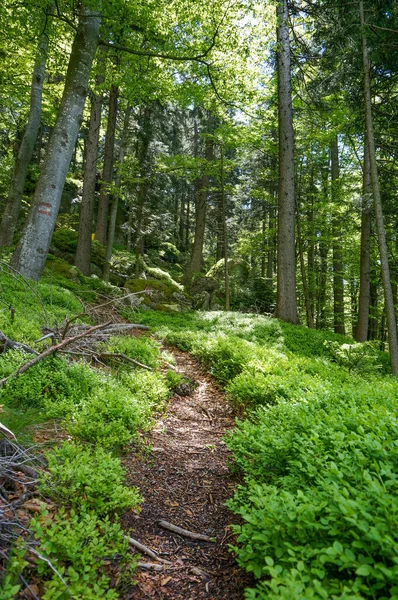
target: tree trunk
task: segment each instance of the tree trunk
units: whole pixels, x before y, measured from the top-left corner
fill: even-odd
[[[344,294],[344,281],[343,277],[344,269],[342,247],[341,224],[341,220],[337,210],[340,197],[340,184],[339,165],[338,140],[337,135],[331,143],[331,189],[332,201],[334,208],[334,215],[332,219],[332,233],[333,243],[332,247],[333,255],[333,286],[334,308],[334,332],[345,336]]]
[[[375,210],[376,224],[379,246],[386,315],[392,375],[398,375],[398,342],[396,318],[390,275],[390,271],[388,259],[388,253],[379,182],[373,126],[371,96],[370,71],[366,36],[365,33],[365,21],[364,16],[363,1],[359,0],[359,7],[361,28],[362,44],[362,51],[364,78],[364,90],[365,112],[366,129],[369,148],[371,178]]]
[[[296,291],[295,223],[295,193],[294,170],[294,141],[291,88],[290,46],[288,22],[288,11],[287,0],[279,0],[277,6],[277,36],[278,48],[277,52],[279,147],[278,224],[277,293],[276,316],[288,322],[298,323]]]
[[[115,192],[113,196],[110,214],[107,245],[103,273],[103,277],[104,281],[109,281],[110,271],[110,261],[111,261],[113,245],[115,236],[116,222],[119,201],[122,171],[127,141],[129,124],[131,112],[131,107],[129,103],[125,112],[123,128],[120,143],[118,163],[118,170],[115,181]]]
[[[194,241],[191,260],[187,273],[187,281],[190,281],[193,275],[200,272],[202,264],[207,211],[210,178],[209,174],[205,173],[195,187],[196,188],[195,209],[195,226]],[[205,152],[205,159],[210,162],[214,157],[214,148],[212,139],[208,138],[206,141]]]
[[[112,85],[110,90],[108,116],[105,145],[103,166],[98,213],[97,218],[95,237],[101,244],[106,245],[108,224],[109,202],[110,196],[109,189],[113,179],[114,148],[118,103],[118,86]]]
[[[299,253],[300,263],[301,276],[302,280],[304,297],[305,301],[306,313],[307,326],[310,328],[314,328],[314,322],[307,279],[305,267],[303,245],[301,232],[300,213],[300,207],[298,206],[296,221],[297,225],[297,233]]]
[[[149,172],[148,156],[150,143],[152,135],[152,125],[151,121],[152,115],[152,109],[146,106],[141,116],[141,144],[139,152],[140,176],[141,180],[138,186],[137,200],[136,223],[135,254],[136,258],[135,271],[138,278],[141,264],[141,257],[143,245],[143,233],[144,211],[145,200],[148,192],[148,184],[147,179]]]
[[[98,12],[88,8],[83,4],[80,10],[79,24],[73,44],[68,67],[63,95],[55,126],[53,130],[35,193],[31,210],[22,236],[12,259],[12,266],[28,278],[38,280],[44,267],[59,208],[64,185],[73,150],[79,130],[80,122],[87,91],[92,62],[98,45],[100,18]]]
[[[30,99],[30,109],[28,121],[23,136],[16,159],[7,201],[0,226],[0,246],[8,246],[12,244],[13,238],[18,221],[26,178],[29,165],[32,157],[40,126],[42,103],[42,96],[48,47],[48,36],[45,31],[40,38],[38,46],[38,52],[32,76]]]
[[[225,310],[230,311],[230,289],[229,282],[228,259],[228,236],[226,214],[226,206],[225,183],[224,158],[224,150],[222,142],[220,148],[220,178],[222,219],[223,227],[223,246],[224,262],[225,284]]]
[[[372,189],[371,184],[370,163],[368,142],[365,135],[364,153],[363,190],[362,206],[361,227],[360,260],[360,279],[359,296],[358,319],[355,335],[356,342],[365,342],[368,338],[369,318],[370,296],[370,251],[371,229]]]
[[[86,147],[86,154],[83,185],[83,190],[80,214],[77,249],[75,259],[75,265],[81,270],[84,275],[89,276],[91,271],[91,245],[94,211],[95,191],[97,180],[97,164],[102,102],[102,93],[93,93],[91,99],[91,107],[88,137]],[[104,75],[97,75],[97,86],[101,84],[104,79]]]

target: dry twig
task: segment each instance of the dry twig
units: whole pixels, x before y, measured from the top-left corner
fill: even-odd
[[[179,527],[168,522],[164,520],[160,520],[158,523],[161,528],[167,529],[174,532],[180,535],[194,539],[209,542],[213,542],[215,540],[203,534],[196,533]]]

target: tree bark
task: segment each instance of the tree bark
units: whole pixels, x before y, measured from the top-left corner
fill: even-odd
[[[131,106],[129,103],[125,112],[123,128],[120,143],[118,162],[118,171],[115,180],[115,192],[113,196],[110,214],[107,245],[103,273],[103,277],[104,281],[109,281],[110,271],[110,261],[111,261],[113,245],[115,236],[116,222],[119,201],[122,171],[127,141],[129,124],[131,112]]]
[[[365,31],[365,23],[363,1],[359,0],[359,7],[361,28],[364,81],[364,93],[365,113],[366,131],[368,140],[371,178],[375,210],[376,224],[379,246],[386,316],[387,324],[389,348],[392,373],[394,376],[398,375],[398,342],[396,318],[390,275],[386,237],[377,166],[372,114],[370,72],[369,61],[366,36]]]
[[[226,214],[226,206],[225,183],[224,156],[224,148],[221,142],[220,149],[220,175],[221,199],[223,235],[223,243],[224,265],[225,291],[225,310],[230,311],[230,290],[229,281],[228,258],[228,236]]]
[[[32,157],[40,126],[42,105],[42,97],[48,48],[48,35],[45,31],[40,37],[38,47],[38,51],[32,77],[30,99],[30,109],[28,121],[24,132],[17,156],[15,164],[10,187],[5,208],[0,225],[0,246],[11,246],[17,225],[28,168]]]
[[[369,148],[366,136],[365,135],[364,154],[363,179],[363,193],[362,204],[361,227],[360,258],[360,284],[359,289],[358,320],[355,335],[356,342],[364,342],[368,339],[369,321],[370,293],[370,251],[371,229],[372,192],[370,166]]]
[[[97,164],[102,102],[102,93],[93,93],[91,99],[91,107],[89,128],[86,149],[86,155],[83,184],[83,190],[80,214],[77,249],[75,259],[75,265],[81,270],[84,275],[89,276],[91,272],[91,248],[95,195],[95,191],[97,180]],[[97,87],[105,80],[102,74],[97,76]]]
[[[136,275],[138,278],[141,265],[141,258],[143,247],[143,236],[144,210],[145,202],[148,190],[148,183],[147,179],[149,174],[149,148],[152,136],[152,111],[150,107],[145,107],[141,117],[141,142],[139,150],[140,178],[140,182],[138,186],[137,200],[136,223],[135,252],[136,261],[135,268]]]
[[[207,212],[210,178],[209,174],[205,173],[196,186],[195,211],[195,226],[194,241],[190,265],[187,274],[187,280],[190,281],[195,273],[199,273],[201,269],[203,257],[203,251]],[[214,149],[213,140],[207,138],[205,145],[205,159],[210,162],[214,157]]]
[[[35,193],[31,210],[22,236],[12,259],[12,266],[28,278],[38,280],[44,267],[60,204],[64,184],[78,132],[87,91],[92,62],[98,45],[100,18],[98,12],[81,4],[78,28],[72,47],[61,105],[48,147],[47,152]]]
[[[277,6],[277,36],[278,48],[277,53],[279,149],[278,222],[277,292],[276,317],[291,323],[298,323],[296,291],[295,223],[295,192],[294,169],[294,140],[292,106],[291,84],[290,49],[287,0],[279,0]]]
[[[338,138],[336,136],[331,143],[331,191],[334,214],[332,220],[332,236],[333,240],[332,244],[333,260],[333,287],[334,309],[334,332],[345,336],[344,292],[344,281],[343,277],[344,269],[342,246],[341,221],[337,209],[340,197],[340,178],[339,167]]]
[[[114,149],[118,102],[119,91],[117,86],[112,85],[110,90],[108,116],[105,145],[103,169],[102,173],[100,195],[95,237],[101,244],[105,245],[107,239],[109,206],[110,196],[109,189],[113,179]]]

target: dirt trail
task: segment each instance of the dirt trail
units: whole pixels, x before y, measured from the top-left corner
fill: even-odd
[[[137,584],[123,596],[123,600],[154,598],[181,600],[213,599],[218,600],[242,600],[244,588],[249,584],[247,575],[239,568],[228,550],[228,545],[233,539],[229,525],[234,517],[224,506],[226,499],[230,497],[238,481],[230,472],[227,465],[231,457],[222,439],[226,431],[234,426],[234,413],[214,381],[188,354],[173,349],[179,372],[195,380],[199,384],[190,397],[174,395],[168,412],[144,438],[152,447],[152,451],[143,456],[142,451],[133,452],[125,458],[124,462],[128,475],[128,483],[138,487],[145,499],[140,515],[129,513],[123,517],[123,526],[132,528],[132,536],[159,554],[162,558],[172,561],[172,565],[160,571],[137,569]],[[216,538],[216,543],[191,540],[163,529],[157,523],[162,519],[189,530]],[[142,555],[142,561],[153,563],[152,559]]]

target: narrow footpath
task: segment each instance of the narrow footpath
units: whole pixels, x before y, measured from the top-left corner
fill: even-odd
[[[174,395],[167,413],[144,438],[144,444],[148,446],[148,453],[138,449],[123,460],[127,472],[129,485],[137,486],[145,499],[140,514],[128,513],[123,518],[124,528],[131,528],[131,535],[171,564],[158,563],[141,552],[140,563],[151,563],[136,570],[137,583],[121,600],[156,598],[182,600],[212,599],[217,600],[242,600],[245,587],[251,584],[247,574],[239,568],[227,547],[234,539],[229,524],[234,521],[234,515],[223,506],[239,482],[227,467],[231,456],[222,439],[226,432],[234,426],[234,412],[215,382],[190,355],[173,349],[177,362],[178,372],[195,381],[197,386],[189,396]],[[158,523],[163,520],[190,531],[210,537],[216,541],[195,540],[162,528]]]

